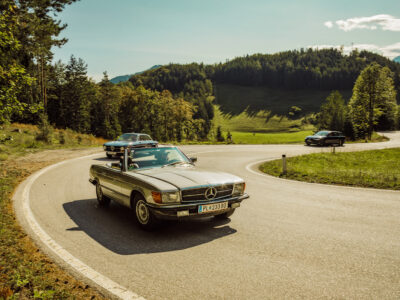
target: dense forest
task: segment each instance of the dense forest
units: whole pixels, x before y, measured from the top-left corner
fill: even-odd
[[[177,95],[184,95],[189,98],[212,94],[212,85],[220,83],[247,86],[266,86],[272,88],[291,90],[316,89],[321,90],[351,90],[357,77],[364,68],[374,62],[387,67],[394,73],[394,81],[399,93],[400,87],[400,65],[380,55],[371,52],[355,50],[346,56],[342,51],[336,49],[306,50],[302,49],[271,54],[257,54],[249,56],[239,57],[227,62],[213,65],[206,65],[193,63],[185,65],[171,64],[131,77],[130,80],[134,86],[142,85],[146,87],[160,91],[166,89]]]
[[[194,96],[187,101],[166,91],[150,90],[140,86],[135,87],[128,83],[115,85],[110,82],[106,73],[101,83],[96,83],[87,76],[87,66],[84,61],[73,56],[67,64],[60,62],[53,63],[52,47],[61,47],[68,40],[56,38],[67,26],[57,19],[57,14],[77,0],[23,0],[1,0],[0,8],[0,124],[8,122],[36,123],[48,123],[61,128],[69,128],[82,133],[89,133],[107,138],[113,138],[125,131],[147,132],[160,141],[188,139],[205,139],[210,129],[213,116],[211,101],[208,97],[199,99]]]
[[[275,54],[257,54],[233,59],[224,63],[209,65],[193,63],[184,65],[172,64],[155,68],[133,76],[128,81],[115,84],[111,83],[106,73],[101,83],[96,83],[87,76],[87,66],[83,60],[72,56],[68,63],[58,62],[54,63],[52,49],[64,45],[68,40],[57,38],[67,25],[58,20],[57,15],[76,0],[0,0],[0,123],[13,122],[31,123],[48,122],[57,127],[68,128],[84,133],[89,133],[107,138],[114,138],[122,132],[137,131],[149,133],[156,139],[161,141],[189,139],[207,139],[211,129],[214,110],[215,87],[219,84],[298,91],[307,90],[350,90],[362,70],[374,62],[385,68],[385,71],[391,79],[395,88],[392,95],[400,96],[400,65],[374,53],[354,50],[350,55],[344,55],[342,51],[333,49],[288,51]]]

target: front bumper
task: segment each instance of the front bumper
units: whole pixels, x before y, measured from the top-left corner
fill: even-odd
[[[237,207],[239,207],[241,202],[245,199],[249,198],[249,194],[245,194],[240,196],[222,199],[211,201],[201,201],[194,203],[185,203],[170,205],[161,206],[153,204],[147,203],[147,205],[150,210],[157,218],[162,219],[166,219],[173,220],[187,218],[194,218],[207,217],[224,213],[229,211]],[[204,205],[211,204],[220,203],[223,202],[228,202],[228,208],[221,210],[205,213],[198,213],[198,209],[199,205]],[[182,212],[183,211],[188,211],[190,215],[182,216],[178,216],[178,212]]]
[[[322,141],[322,139],[307,138],[306,140],[305,138],[305,143],[308,144],[312,144],[319,145]]]
[[[106,151],[105,150],[106,154],[110,155],[114,155],[121,156],[125,153],[124,152],[118,151]]]

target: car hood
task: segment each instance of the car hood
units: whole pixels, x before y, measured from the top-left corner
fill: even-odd
[[[134,144],[137,142],[121,141],[110,141],[112,142],[108,142],[103,145],[106,146],[114,146],[118,147],[130,145]]]
[[[319,139],[323,137],[324,136],[320,136],[314,135],[312,136],[307,136],[306,139],[309,138],[313,138],[316,139],[314,138]]]
[[[158,143],[155,141],[139,141],[135,142],[127,141],[112,141],[104,144],[104,146],[112,146],[117,147],[128,146],[144,144],[153,143]]]
[[[156,168],[139,171],[135,172],[149,177],[153,179],[157,179],[170,184],[181,189],[193,188],[195,187],[208,186],[232,183],[243,182],[243,181],[240,177],[227,173],[223,172],[206,170],[193,166],[169,166],[161,168]]]

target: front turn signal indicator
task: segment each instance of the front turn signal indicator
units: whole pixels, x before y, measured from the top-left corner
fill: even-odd
[[[153,200],[157,203],[162,203],[162,196],[160,192],[152,191],[152,196]]]

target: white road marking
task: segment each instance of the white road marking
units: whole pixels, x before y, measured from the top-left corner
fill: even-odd
[[[30,207],[30,191],[32,186],[39,177],[50,170],[72,161],[89,158],[93,156],[97,156],[100,154],[94,154],[65,161],[49,166],[31,175],[26,181],[26,185],[22,193],[22,208],[25,218],[32,230],[42,242],[44,244],[53,252],[63,260],[70,266],[85,277],[109,292],[112,295],[118,298],[126,300],[144,300],[144,298],[133,292],[113,281],[109,278],[99,273],[74,256],[61,246],[46,233],[36,220]]]

